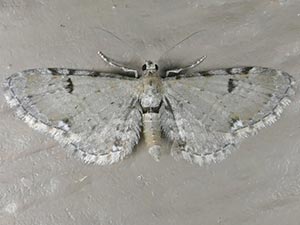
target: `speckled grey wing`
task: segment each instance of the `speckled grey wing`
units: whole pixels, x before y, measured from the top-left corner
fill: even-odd
[[[290,102],[289,97],[293,92],[293,80],[291,76],[286,73],[273,69],[257,67],[239,67],[225,69],[205,71],[196,73],[179,75],[175,77],[166,78],[163,83],[164,91],[164,97],[163,104],[161,108],[161,122],[164,133],[174,142],[171,152],[175,157],[182,157],[187,160],[201,165],[206,162],[216,161],[224,158],[241,138],[256,133],[257,130],[271,124],[276,121],[281,113],[283,108]]]
[[[5,93],[6,98],[10,105],[16,109],[17,115],[35,129],[48,133],[87,163],[110,164],[119,161],[132,152],[140,137],[141,123],[141,110],[138,100],[138,95],[137,91],[138,80],[121,76],[116,74],[107,74],[94,71],[62,69],[34,69],[14,74],[7,79],[4,85],[6,90]]]

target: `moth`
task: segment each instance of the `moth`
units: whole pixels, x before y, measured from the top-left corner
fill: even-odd
[[[16,73],[7,78],[4,84],[6,101],[15,109],[18,116],[33,128],[51,135],[66,148],[85,162],[103,165],[118,162],[133,152],[135,146],[143,135],[149,152],[157,161],[160,157],[161,141],[162,137],[166,137],[172,142],[171,153],[175,158],[182,158],[190,162],[200,164],[214,162],[222,160],[234,149],[241,139],[255,133],[260,129],[275,122],[279,117],[283,110],[290,102],[290,97],[293,93],[294,79],[287,73],[275,69],[259,67],[238,67],[195,72],[191,70],[203,62],[205,56],[185,67],[168,70],[163,74],[159,72],[158,65],[148,60],[142,67],[142,74],[137,70],[127,67],[98,52],[99,56],[107,63],[122,70],[124,74],[118,73],[108,73],[91,70],[84,70],[60,68],[53,68],[31,69]]]

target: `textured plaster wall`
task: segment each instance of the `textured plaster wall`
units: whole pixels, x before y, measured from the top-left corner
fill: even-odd
[[[296,94],[291,105],[276,124],[245,140],[237,151],[220,163],[202,167],[191,165],[184,161],[176,161],[168,154],[169,144],[165,143],[165,151],[160,163],[154,161],[141,143],[131,157],[116,165],[104,167],[83,164],[70,156],[52,139],[32,130],[15,117],[6,104],[1,89],[0,94],[0,225],[97,224],[129,225],[152,224],[221,225],[264,224],[300,224],[300,119],[299,115],[300,95]],[[97,58],[96,51],[101,50],[116,59],[140,67],[144,59],[158,60],[167,49],[194,32],[201,31],[167,53],[159,62],[162,67],[187,63],[205,54],[209,57],[202,65],[203,69],[244,65],[255,65],[277,68],[294,75],[296,80],[300,80],[300,2],[296,0],[185,0],[166,0],[162,1],[152,0],[102,0],[63,0],[0,0],[0,82],[12,73],[29,68],[42,67],[62,67],[107,70],[111,69]],[[103,30],[108,30],[119,36],[123,42]]]

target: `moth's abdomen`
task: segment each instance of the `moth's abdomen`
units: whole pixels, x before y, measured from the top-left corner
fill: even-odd
[[[161,140],[161,130],[159,118],[159,114],[157,113],[144,113],[143,116],[143,132],[145,137],[145,141],[148,147],[149,146],[159,144]]]
[[[143,132],[146,144],[146,145],[149,149],[149,153],[153,156],[155,160],[159,160],[160,152],[161,134],[161,130],[159,114],[158,113],[154,113],[148,112],[150,113],[144,113],[143,116]]]

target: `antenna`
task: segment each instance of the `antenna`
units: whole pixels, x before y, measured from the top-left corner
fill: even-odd
[[[182,43],[193,36],[205,30],[203,29],[201,30],[197,30],[199,31],[194,32],[186,37],[182,40],[177,43],[165,51],[161,56],[161,58],[173,49],[175,48]]]
[[[93,27],[95,28],[103,31],[111,35],[115,38],[123,43],[128,47],[133,50],[133,52],[135,55],[139,57],[145,61],[147,61],[143,58],[145,57],[143,57],[134,50],[134,47],[127,42],[122,39],[112,32],[104,28],[100,27]]]

